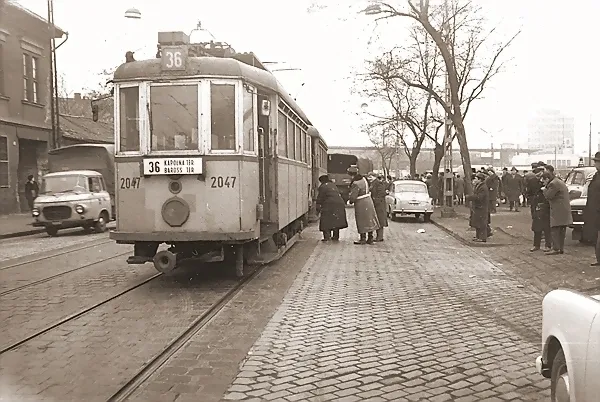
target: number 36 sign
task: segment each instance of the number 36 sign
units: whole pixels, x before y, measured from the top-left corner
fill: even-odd
[[[163,70],[185,70],[186,66],[187,56],[187,51],[186,47],[176,46],[172,46],[170,47],[163,47],[161,50],[161,64]]]

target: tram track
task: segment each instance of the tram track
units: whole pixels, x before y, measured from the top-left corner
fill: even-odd
[[[0,297],[22,290],[27,288],[33,286],[47,282],[67,274],[71,273],[100,264],[104,263],[111,260],[118,258],[131,253],[132,252],[128,251],[119,254],[96,261],[82,265],[76,268],[70,269],[66,271],[38,280],[33,281],[17,287],[12,288],[8,290],[0,292]]]
[[[163,275],[162,273],[158,273],[150,277],[113,295],[112,296],[76,312],[68,316],[63,318],[56,322],[47,326],[42,329],[15,342],[1,349],[0,350],[0,356],[10,351],[14,350],[30,341],[39,337],[67,323],[75,320],[124,295],[142,286]]]
[[[248,275],[239,280],[227,293],[222,296],[214,303],[202,314],[184,331],[170,342],[163,351],[158,354],[145,364],[142,369],[135,374],[132,378],[109,398],[107,402],[116,402],[125,401],[132,395],[150,378],[197,334],[218,314],[223,310],[236,295],[264,269],[266,265],[263,265],[256,268]]]
[[[0,261],[0,271],[6,270],[23,266],[29,264],[46,260],[52,258],[59,257],[71,253],[84,250],[95,247],[115,242],[109,239],[104,240],[84,245],[84,246],[72,248],[71,245],[59,250],[59,252],[41,257],[36,258],[18,262],[8,265],[2,266]]]

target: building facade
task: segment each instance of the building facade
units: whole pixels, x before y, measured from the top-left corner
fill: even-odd
[[[33,175],[38,178],[47,163],[47,148],[51,136],[50,113],[51,96],[50,85],[50,41],[51,31],[57,39],[63,37],[64,32],[58,28],[51,30],[45,19],[15,3],[7,2],[0,12],[0,214],[27,211],[27,205],[24,195],[24,188],[28,175]]]
[[[530,120],[528,126],[528,141],[527,148],[541,150],[554,150],[554,148],[561,150],[572,150],[574,146],[575,130],[575,122],[574,118],[563,114],[558,110],[544,109],[538,111]]]

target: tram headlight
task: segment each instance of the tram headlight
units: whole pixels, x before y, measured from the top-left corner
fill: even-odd
[[[75,207],[75,211],[79,214],[83,214],[85,211],[85,207],[82,205],[76,205]]]
[[[38,217],[40,214],[40,212],[38,208],[33,208],[32,211],[32,216],[34,217]]]
[[[190,213],[190,208],[187,202],[181,198],[173,197],[165,202],[162,207],[162,217],[165,222],[172,227],[180,227],[188,220]]]

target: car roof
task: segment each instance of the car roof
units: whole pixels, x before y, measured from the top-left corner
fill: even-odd
[[[102,176],[101,174],[95,171],[87,170],[74,170],[70,171],[67,171],[50,173],[45,175],[44,177],[51,177],[70,176],[74,176],[78,175],[85,176]]]

